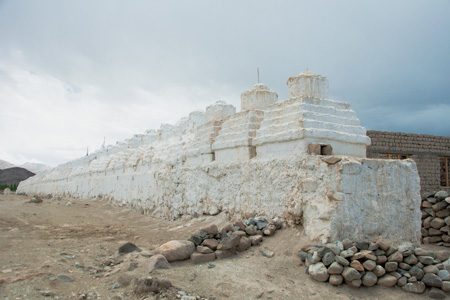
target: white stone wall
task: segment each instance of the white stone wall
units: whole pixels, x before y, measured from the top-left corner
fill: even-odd
[[[381,235],[396,240],[405,240],[418,243],[420,236],[420,204],[418,175],[413,161],[390,161],[330,156],[316,156],[304,155],[289,158],[270,160],[252,160],[242,163],[211,163],[203,166],[185,167],[181,161],[175,164],[164,163],[159,164],[143,161],[139,165],[120,168],[114,170],[94,172],[85,168],[72,169],[70,165],[64,165],[45,175],[35,176],[20,184],[19,191],[31,194],[63,194],[81,198],[107,197],[115,203],[138,208],[158,216],[174,219],[186,214],[191,215],[226,213],[232,216],[247,216],[264,215],[271,217],[280,216],[292,223],[302,223],[307,234],[311,238],[322,242],[349,237],[354,240],[364,240]],[[332,159],[341,160],[334,164]]]
[[[229,215],[246,217],[260,215],[284,217],[289,223],[303,224],[305,231],[310,238],[323,242],[347,237],[353,240],[366,240],[380,235],[396,240],[405,240],[418,243],[420,236],[420,213],[419,178],[415,164],[412,160],[400,161],[364,159],[366,147],[370,142],[354,111],[346,103],[324,99],[328,84],[325,77],[303,73],[291,80],[290,91],[298,90],[294,96],[284,101],[275,102],[275,95],[261,84],[241,97],[248,109],[236,114],[233,106],[220,102],[208,107],[205,113],[197,110],[173,125],[163,124],[159,130],[152,130],[63,165],[20,182],[18,193],[64,195],[82,198],[106,197],[115,203],[132,207],[160,216],[174,219],[186,214],[193,215],[225,213]],[[307,155],[308,144],[330,144],[333,148],[333,156]]]

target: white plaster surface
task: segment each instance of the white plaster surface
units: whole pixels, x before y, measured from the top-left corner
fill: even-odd
[[[63,165],[44,175],[35,176],[20,184],[19,191],[31,194],[63,194],[81,198],[106,197],[119,204],[138,208],[148,213],[173,219],[186,214],[195,215],[223,213],[242,217],[265,215],[270,217],[281,216],[293,223],[302,223],[306,233],[312,239],[324,241],[348,238],[355,240],[364,240],[381,235],[396,240],[407,240],[418,244],[420,231],[420,211],[419,178],[413,161],[389,161],[340,157],[341,161],[335,164],[328,164],[322,160],[323,156],[298,155],[290,158],[270,160],[250,160],[246,162],[230,163],[213,162],[207,165],[186,168],[181,162],[176,164],[154,164],[142,160],[140,165],[132,167],[123,167],[110,171],[100,170],[96,172],[79,166],[75,169],[69,164]]]

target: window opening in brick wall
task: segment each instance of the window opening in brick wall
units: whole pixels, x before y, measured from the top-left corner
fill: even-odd
[[[385,153],[382,155],[386,155],[387,157],[387,159],[401,159],[399,160],[406,159],[407,159],[411,156],[408,154],[391,154]]]
[[[440,157],[440,183],[441,187],[450,187],[449,178],[450,161],[450,157]]]

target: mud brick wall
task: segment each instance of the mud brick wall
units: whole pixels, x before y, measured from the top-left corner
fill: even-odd
[[[401,133],[397,132],[373,131],[367,131],[367,135],[371,138],[372,143],[367,149],[367,158],[388,158],[386,153],[393,154],[407,154],[416,162],[421,182],[421,191],[437,191],[442,189],[447,190],[450,189],[441,187],[440,178],[440,161],[439,157],[445,156],[450,157],[450,137],[436,136],[420,134]]]

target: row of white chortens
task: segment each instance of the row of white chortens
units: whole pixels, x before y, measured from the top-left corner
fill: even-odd
[[[136,207],[153,214],[173,218],[186,214],[193,215],[226,213],[232,216],[266,215],[270,217],[280,216],[294,223],[302,223],[310,238],[325,241],[348,237],[354,240],[362,240],[381,235],[396,240],[406,240],[418,243],[420,236],[420,210],[419,179],[415,163],[411,160],[399,161],[366,159],[366,149],[370,141],[356,114],[349,104],[328,99],[328,82],[326,77],[306,71],[287,80],[289,99],[278,101],[278,95],[263,84],[257,84],[241,94],[241,111],[237,113],[235,107],[220,101],[206,108],[206,112],[196,111],[173,126],[165,124],[157,131],[151,130],[116,145],[104,148],[88,156],[61,165],[46,173],[32,177],[19,185],[18,193],[65,195],[83,198],[105,197],[116,203]]]

